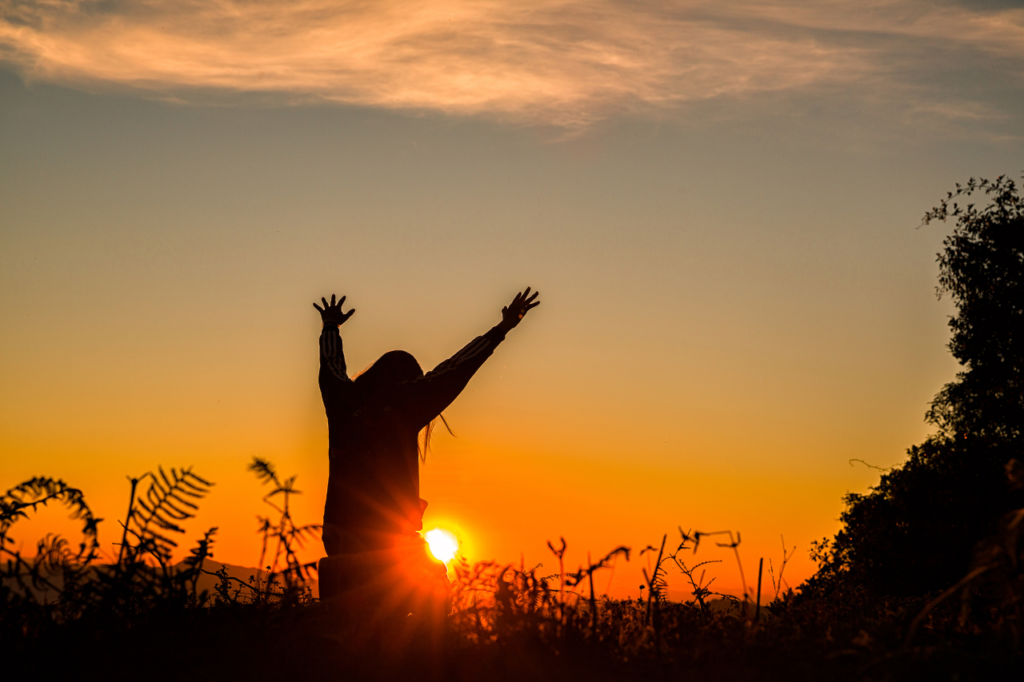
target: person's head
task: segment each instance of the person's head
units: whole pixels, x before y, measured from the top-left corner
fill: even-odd
[[[395,350],[384,354],[366,370],[355,378],[356,385],[372,393],[387,389],[400,383],[417,379],[423,376],[423,372],[415,357],[405,351]]]
[[[363,390],[371,400],[380,399],[386,400],[387,390],[403,382],[415,380],[425,375],[417,361],[409,352],[396,350],[384,354],[366,370],[355,378],[356,386]],[[423,429],[423,443],[418,445],[421,459],[425,461],[426,455],[429,450],[431,433],[433,429],[433,421]]]

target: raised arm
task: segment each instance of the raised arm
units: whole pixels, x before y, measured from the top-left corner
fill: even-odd
[[[339,328],[354,313],[353,309],[344,314],[340,309],[346,298],[346,296],[335,302],[336,297],[332,294],[331,303],[327,302],[326,298],[322,298],[323,307],[313,304],[321,314],[323,326],[319,341],[320,357],[319,384],[325,406],[328,410],[344,407],[351,400],[352,382],[348,375]]]
[[[454,355],[440,364],[421,378],[408,383],[404,388],[408,409],[419,427],[424,426],[439,415],[461,392],[475,373],[503,340],[508,332],[517,326],[529,310],[539,305],[538,292],[530,294],[530,287],[518,294],[509,305],[502,309],[502,321],[483,335],[476,338]]]

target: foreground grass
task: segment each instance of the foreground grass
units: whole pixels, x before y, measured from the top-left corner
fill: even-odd
[[[298,561],[296,550],[318,528],[294,524],[288,511],[293,479],[281,480],[269,463],[256,461],[251,468],[270,488],[276,516],[262,519],[260,531],[267,571],[245,581],[211,569],[208,559],[216,529],[208,530],[183,563],[171,565],[172,536],[212,485],[186,469],[136,478],[116,563],[97,562],[96,521],[79,491],[53,479],[32,479],[0,497],[0,555],[3,559],[0,589],[0,668],[4,680],[200,680],[298,678],[309,680],[768,680],[1019,680],[1024,666],[1019,635],[1021,583],[1016,525],[990,545],[983,573],[988,583],[972,578],[945,594],[903,600],[870,598],[855,584],[824,595],[787,593],[761,609],[714,594],[687,562],[702,536],[683,533],[674,550],[663,539],[656,555],[643,600],[596,599],[592,577],[630,549],[622,547],[585,569],[542,577],[533,570],[487,562],[456,565],[450,615],[435,620],[374,607],[361,612],[314,600],[308,588],[316,567]],[[42,539],[33,558],[12,550],[9,527],[49,501],[65,504],[83,524],[83,541],[76,547],[56,537]],[[668,579],[689,581],[692,599],[682,603],[665,600]],[[200,579],[217,578],[214,590],[199,589]],[[550,550],[561,560],[565,541]]]
[[[643,679],[716,680],[968,680],[1019,679],[1022,662],[1012,643],[983,633],[949,632],[940,621],[920,633],[920,641],[907,646],[903,643],[918,604],[871,616],[840,618],[817,605],[790,601],[776,604],[759,622],[738,612],[705,614],[694,604],[660,603],[653,623],[645,603],[609,601],[600,604],[596,623],[585,609],[569,608],[561,618],[557,608],[503,612],[500,603],[487,607],[492,620],[477,619],[477,613],[457,611],[442,624],[393,621],[376,627],[316,602],[286,604],[220,603],[204,607],[168,603],[131,615],[92,612],[62,623],[38,611],[33,619],[26,609],[6,609],[0,622],[4,679],[207,680],[284,677],[331,680],[443,679],[448,680],[638,680]]]

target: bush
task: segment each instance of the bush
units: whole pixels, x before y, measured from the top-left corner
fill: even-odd
[[[976,543],[995,532],[1001,515],[1024,504],[1006,485],[1004,466],[1024,451],[1024,248],[1024,204],[1013,181],[1001,176],[995,182],[971,179],[924,216],[924,223],[955,219],[956,226],[939,255],[939,294],[949,293],[958,307],[958,315],[951,319],[950,351],[965,367],[935,398],[926,418],[939,429],[937,434],[909,450],[908,461],[884,474],[868,494],[847,494],[842,528],[836,536],[817,545],[818,574],[805,587],[806,594],[852,600],[858,592],[869,598],[920,596],[949,588],[967,572]],[[989,198],[984,208],[958,203],[978,192]]]

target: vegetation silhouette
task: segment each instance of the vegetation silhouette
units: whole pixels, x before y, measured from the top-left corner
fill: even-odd
[[[645,598],[616,600],[596,594],[594,576],[631,557],[629,547],[618,547],[572,572],[564,565],[568,542],[548,543],[559,572],[546,575],[542,568],[460,560],[453,564],[452,611],[433,637],[398,627],[373,629],[363,620],[345,618],[310,596],[311,565],[288,574],[287,548],[316,531],[286,518],[284,505],[276,505],[280,519],[259,525],[259,537],[264,556],[281,558],[279,570],[241,580],[202,568],[212,554],[213,530],[204,534],[186,560],[172,567],[164,554],[131,533],[116,564],[98,564],[94,541],[97,522],[79,492],[62,483],[35,478],[0,497],[4,568],[0,597],[0,654],[11,679],[40,679],[167,680],[289,676],[318,680],[387,680],[432,678],[446,680],[683,679],[748,680],[1015,679],[1004,673],[1020,663],[1020,650],[979,629],[975,619],[966,630],[957,623],[958,609],[939,599],[924,609],[891,613],[886,617],[844,612],[827,600],[800,603],[791,590],[784,590],[759,612],[749,603],[712,592],[703,572],[709,561],[690,563],[705,538],[721,534],[679,530],[679,540],[670,544],[667,537],[641,551],[656,559],[646,575]],[[39,505],[62,501],[83,524],[85,540],[77,550],[21,557],[6,532]],[[676,579],[689,583],[692,600],[669,601],[667,587]],[[219,582],[212,592],[197,588],[197,575],[214,574]],[[264,461],[250,466],[265,482],[273,466]],[[275,488],[294,490],[294,478],[283,480],[274,475]],[[51,577],[70,572],[82,578],[60,584]],[[717,544],[736,551],[740,537],[726,532],[731,541]],[[155,478],[164,498],[171,498],[163,478]],[[204,482],[191,492],[200,495],[210,486]],[[36,584],[49,584],[50,592],[32,589]],[[189,470],[172,470],[172,482]],[[783,544],[783,565],[790,555]]]
[[[964,368],[934,399],[925,417],[938,431],[924,442],[909,449],[907,462],[884,473],[869,494],[847,494],[842,528],[835,537],[818,543],[814,553],[820,570],[808,583],[805,594],[876,604],[879,597],[918,597],[947,589],[967,573],[976,545],[999,530],[1002,516],[1024,505],[1019,488],[1007,484],[1007,467],[1024,453],[1024,258],[1024,203],[1013,180],[1002,176],[993,181],[972,179],[948,194],[939,205],[926,213],[922,224],[955,219],[955,226],[937,259],[940,267],[938,295],[950,294],[958,312],[949,322],[952,333],[949,349]],[[978,193],[987,200],[982,206],[965,202]]]

